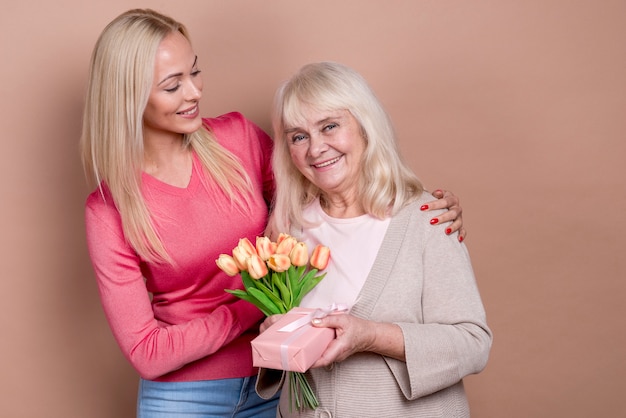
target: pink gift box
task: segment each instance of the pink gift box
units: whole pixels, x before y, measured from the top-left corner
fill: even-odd
[[[257,337],[251,341],[254,366],[288,371],[303,372],[307,371],[315,361],[319,359],[321,355],[329,344],[335,337],[335,330],[331,328],[315,328],[310,323],[313,314],[317,310],[304,308],[293,308],[278,321]]]

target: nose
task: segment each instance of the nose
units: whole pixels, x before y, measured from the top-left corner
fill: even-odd
[[[319,156],[325,152],[329,148],[322,134],[316,133],[310,134],[309,142],[309,146],[308,153],[311,157],[315,158]]]
[[[202,93],[202,88],[203,86],[202,81],[199,77],[195,79],[191,78],[187,80],[185,87],[185,99],[189,101],[197,101],[201,99]]]

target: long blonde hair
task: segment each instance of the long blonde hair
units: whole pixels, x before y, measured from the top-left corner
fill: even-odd
[[[332,62],[307,64],[279,88],[275,97],[272,119],[275,143],[273,157],[276,185],[276,194],[271,229],[280,231],[292,227],[307,226],[301,213],[304,207],[323,193],[300,172],[292,162],[289,149],[289,140],[285,133],[286,126],[296,126],[304,120],[303,107],[308,106],[320,111],[348,110],[359,124],[366,142],[366,149],[361,162],[362,170],[359,185],[360,202],[368,214],[380,218],[392,216],[422,193],[423,187],[416,175],[404,164],[399,154],[391,121],[381,104],[363,77],[351,68]]]
[[[98,187],[104,199],[103,184],[109,189],[116,207],[120,214],[126,240],[143,259],[152,262],[173,263],[155,228],[155,219],[151,216],[141,190],[141,176],[144,153],[143,130],[143,115],[147,104],[152,83],[156,53],[161,41],[171,32],[179,32],[189,40],[189,34],[184,25],[166,16],[149,9],[134,9],[123,13],[106,26],[99,38],[92,53],[84,112],[81,141],[82,161],[89,183]],[[184,141],[199,157],[208,175],[214,179],[216,184],[238,209],[244,211],[249,209],[249,198],[252,188],[250,180],[239,160],[217,143],[211,132],[204,127],[185,137]]]

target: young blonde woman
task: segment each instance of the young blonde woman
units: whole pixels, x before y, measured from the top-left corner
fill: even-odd
[[[81,142],[83,164],[95,190],[87,197],[85,214],[87,241],[104,311],[115,338],[125,356],[140,375],[137,408],[137,417],[275,417],[276,397],[265,401],[254,392],[256,370],[252,367],[250,340],[256,336],[263,315],[252,305],[227,294],[224,289],[242,287],[239,278],[226,276],[213,262],[219,254],[229,252],[243,236],[251,239],[264,233],[274,189],[271,161],[272,142],[267,134],[239,113],[230,113],[215,118],[201,119],[199,106],[203,85],[198,58],[193,50],[187,30],[181,23],[151,10],[131,10],[115,18],[101,33],[92,55]],[[462,227],[457,198],[447,193],[447,198],[431,202],[433,208],[451,206],[452,210],[440,217],[441,221],[454,220],[452,232]]]

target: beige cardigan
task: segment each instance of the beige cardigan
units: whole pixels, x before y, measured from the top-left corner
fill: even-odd
[[[283,390],[277,416],[282,417],[469,417],[469,408],[461,380],[467,375],[480,372],[486,365],[492,340],[466,247],[454,238],[444,234],[445,225],[431,226],[429,220],[434,213],[420,211],[420,206],[433,198],[425,193],[421,198],[404,209],[392,219],[374,265],[351,313],[356,316],[370,320],[397,323],[403,331],[406,356],[405,362],[366,352],[356,354],[328,368],[313,369],[306,373],[321,405],[316,411],[307,410],[301,414],[289,412],[288,390]],[[266,399],[275,394],[283,383],[284,372],[263,369],[259,373],[257,392]]]

